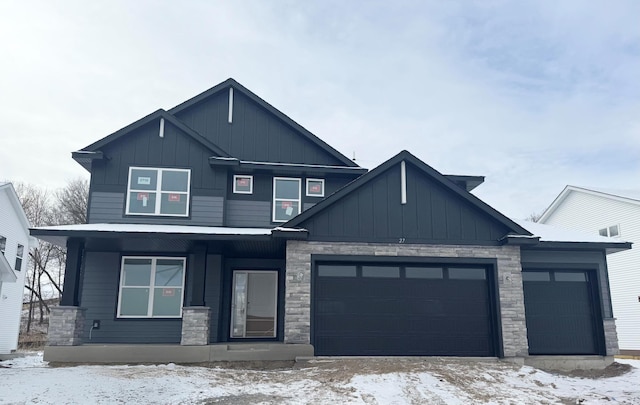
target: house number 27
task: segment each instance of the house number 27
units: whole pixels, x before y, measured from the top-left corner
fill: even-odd
[[[404,238],[399,238],[398,241],[399,244],[404,244],[406,239]]]

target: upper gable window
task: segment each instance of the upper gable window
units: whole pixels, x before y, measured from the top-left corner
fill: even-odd
[[[315,197],[324,197],[324,183],[325,183],[324,179],[314,179],[308,178],[306,181],[306,196]]]
[[[619,227],[618,225],[614,225],[606,228],[603,228],[599,230],[599,234],[602,236],[609,237],[614,237],[619,236],[620,232],[619,231]]]
[[[240,194],[253,194],[253,176],[247,175],[234,175],[233,180],[233,193]]]
[[[0,236],[0,252],[3,256],[5,253],[6,245],[6,241],[7,241],[6,237]]]
[[[301,179],[297,178],[290,178],[274,177],[273,200],[273,222],[286,222],[300,213],[301,205]]]
[[[190,181],[190,169],[172,169],[129,167],[128,195],[126,207],[126,215],[148,215],[179,216],[184,217],[188,216]]]

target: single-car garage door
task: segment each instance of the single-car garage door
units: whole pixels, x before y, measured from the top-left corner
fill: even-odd
[[[595,278],[587,271],[545,271],[526,271],[522,273],[523,277],[527,331],[529,346],[529,353],[533,355],[555,355],[602,354],[602,330],[596,316],[597,295],[594,284]]]
[[[443,266],[344,264],[319,263],[314,269],[313,306],[313,342],[316,355],[389,355],[496,356],[495,323],[493,297],[490,280],[492,273],[486,266]]]

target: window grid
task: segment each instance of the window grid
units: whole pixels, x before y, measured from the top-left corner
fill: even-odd
[[[167,256],[163,257],[135,256],[122,256],[118,303],[117,318],[182,318],[182,307],[184,304],[186,264],[186,258],[182,257],[173,257]],[[155,295],[155,289],[159,287],[155,285],[157,266],[157,260],[178,260],[182,261],[182,278],[180,287],[181,294],[179,314],[175,316],[170,316],[166,315],[156,316],[153,315],[153,306]],[[126,289],[149,289],[149,296],[147,304],[147,315],[121,315],[121,304],[123,287]],[[125,261],[128,259],[144,259],[151,260],[151,271],[149,285],[137,286],[128,286],[124,285],[125,279],[124,273],[125,265]],[[175,288],[179,287],[171,287]]]
[[[172,216],[185,217],[189,215],[190,191],[190,169],[161,168],[143,167],[131,167],[130,166],[126,200],[126,214],[129,215],[154,216]],[[156,197],[155,202],[154,212],[152,213],[132,212],[130,205],[131,193],[154,193]],[[161,213],[162,203],[162,198],[163,194],[177,194],[187,196],[185,214],[175,214]],[[162,190],[162,178],[165,172],[187,172],[187,191],[182,191]],[[132,181],[133,180],[132,176],[133,170],[137,170],[156,171],[157,175],[155,190],[144,189],[140,188],[133,188]]]
[[[301,178],[274,177],[273,190],[273,214],[272,218],[273,222],[286,222],[297,215],[301,212]],[[285,198],[277,198],[277,185],[279,180],[286,181],[296,181],[298,186],[297,199]],[[281,219],[277,219],[277,207],[278,203],[282,203],[284,202],[288,202],[292,203],[291,208],[297,203],[297,212],[293,213],[289,218]]]

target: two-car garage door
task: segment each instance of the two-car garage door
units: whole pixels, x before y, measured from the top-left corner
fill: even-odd
[[[406,355],[493,356],[497,355],[495,292],[492,286],[492,272],[488,266],[468,265],[441,265],[320,263],[315,266],[313,285],[313,343],[317,355]]]

